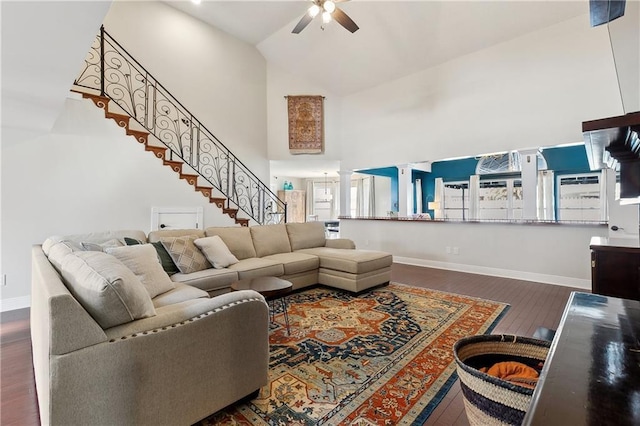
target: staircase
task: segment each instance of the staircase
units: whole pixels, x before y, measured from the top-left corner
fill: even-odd
[[[198,120],[179,102],[118,43],[102,27],[85,60],[85,67],[74,83],[73,91],[77,92],[103,110],[107,119],[112,119],[156,157],[160,159],[190,185],[241,226],[248,226],[251,219],[259,224],[270,224],[283,223],[286,219],[286,205]]]

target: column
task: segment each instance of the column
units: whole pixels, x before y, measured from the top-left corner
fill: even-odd
[[[521,164],[522,189],[523,195],[523,220],[537,220],[537,184],[538,182],[537,155],[540,149],[536,148],[534,149],[520,150]]]
[[[347,217],[351,216],[351,176],[353,172],[352,170],[339,170],[338,173],[340,177],[340,217]]]
[[[413,214],[413,198],[412,175],[412,169],[409,164],[397,165],[398,169],[398,217],[406,217]]]

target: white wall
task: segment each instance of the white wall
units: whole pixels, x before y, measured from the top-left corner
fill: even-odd
[[[269,165],[267,160],[266,62],[256,48],[233,37],[161,2],[144,2],[114,2],[104,22],[106,30],[170,92],[251,170],[268,186],[269,178]]]
[[[372,89],[343,98],[342,109],[342,168],[353,169],[391,165],[424,160],[431,160],[582,141],[581,121],[620,114],[622,109],[606,27],[589,28],[588,16],[582,16],[500,44]]]
[[[46,134],[52,127],[63,105],[67,91],[77,69],[81,65],[90,46],[92,39],[109,8],[110,1],[72,2],[48,1],[2,1],[0,5],[1,14],[2,42],[1,52],[2,58],[2,125],[14,128],[30,129],[29,133]]]
[[[529,225],[486,223],[463,223],[447,222],[343,219],[340,223],[341,237],[354,239],[358,248],[385,251],[392,253],[396,262],[527,280],[579,287],[590,290],[590,256],[589,243],[592,236],[607,236],[606,226],[556,225]],[[454,247],[458,248],[459,255],[453,254]],[[446,247],[451,247],[451,253],[447,254]]]
[[[3,215],[2,250],[3,273],[7,275],[7,286],[2,289],[2,300],[27,297],[30,292],[30,246],[42,242],[50,235],[79,233],[117,229],[139,229],[147,232],[151,230],[151,207],[204,207],[204,226],[233,226],[234,222],[189,185],[161,161],[117,126],[113,120],[106,120],[102,111],[94,106],[90,100],[69,100],[50,134],[24,142],[14,142],[13,133],[9,131],[2,133],[2,195]]]

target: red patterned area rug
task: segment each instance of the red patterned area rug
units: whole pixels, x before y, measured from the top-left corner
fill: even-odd
[[[423,424],[457,379],[452,347],[458,339],[471,335],[489,333],[507,311],[508,305],[501,303],[393,283],[355,296],[335,289],[317,288],[291,294],[287,299],[291,335],[287,335],[280,303],[275,304],[275,322],[270,327],[270,383],[261,390],[257,398],[228,408],[202,421],[200,425],[338,425],[378,425]]]

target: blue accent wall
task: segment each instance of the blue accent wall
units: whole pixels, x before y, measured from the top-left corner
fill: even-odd
[[[547,162],[548,168],[549,170],[553,170],[557,174],[561,174],[586,173],[591,171],[589,167],[586,151],[584,145],[573,146],[556,148],[548,148],[543,150],[542,154]]]

